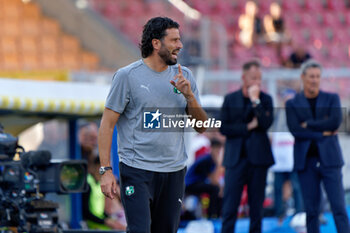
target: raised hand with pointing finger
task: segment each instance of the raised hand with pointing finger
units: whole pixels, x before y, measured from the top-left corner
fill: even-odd
[[[184,77],[182,71],[180,63],[178,66],[178,70],[179,72],[170,82],[175,88],[183,94],[187,101],[191,101],[194,97],[195,98],[193,93],[191,89],[191,85],[189,80],[188,80]],[[176,80],[178,80],[175,82],[174,80]]]

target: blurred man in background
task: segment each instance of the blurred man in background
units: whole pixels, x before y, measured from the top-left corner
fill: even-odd
[[[302,65],[301,70],[301,79],[304,89],[293,98],[286,103],[287,122],[289,129],[295,138],[294,151],[294,167],[298,172],[299,179],[302,191],[305,209],[307,216],[307,233],[320,233],[319,220],[321,197],[321,182],[323,183],[332,211],[338,233],[350,233],[350,226],[345,207],[345,194],[342,182],[342,175],[341,168],[344,163],[338,139],[337,131],[342,121],[342,114],[339,96],[336,94],[324,92],[320,90],[321,73],[322,69],[321,65],[313,60],[309,60]]]
[[[90,163],[95,159],[95,155],[94,157],[93,154],[96,155],[98,147],[97,143],[98,127],[96,123],[94,122],[85,122],[80,126],[79,131],[79,141],[81,148],[81,154],[82,158],[87,160],[89,164]]]
[[[265,190],[267,173],[268,169],[274,162],[267,132],[273,121],[273,107],[272,98],[267,94],[261,91],[261,75],[260,64],[256,61],[249,61],[243,65],[243,71],[242,78],[243,84],[241,89],[229,94],[225,97],[221,112],[222,126],[220,130],[226,137],[225,153],[223,163],[225,170],[225,182],[223,206],[223,218],[222,233],[230,233],[234,232],[238,207],[240,203],[243,187],[246,183],[248,187],[248,201],[250,209],[250,228],[249,232],[261,232],[263,212],[263,203],[265,196]]]
[[[301,64],[302,64],[308,60],[311,59],[311,55],[310,55],[302,44],[295,43],[293,46],[293,50],[288,59],[286,62],[285,66],[289,68],[300,68]]]
[[[121,230],[126,230],[126,225],[124,221],[121,221],[114,217],[112,217],[112,213],[107,214],[105,206],[105,197],[101,191],[100,184],[100,178],[99,169],[100,161],[98,156],[95,156],[95,159],[89,164],[88,169],[88,175],[87,179],[88,185],[88,191],[82,194],[82,198],[83,206],[82,214],[83,212],[83,218],[86,222],[89,229],[97,229],[106,230],[110,229]]]
[[[222,186],[220,181],[223,174],[222,160],[223,156],[223,145],[220,141],[216,139],[211,139],[211,147],[210,153],[200,158],[192,164],[187,173],[185,178],[186,188],[185,193],[191,195],[195,195],[199,196],[204,193],[209,194],[209,199],[208,218],[217,218],[221,216],[221,202],[222,196],[220,197]]]

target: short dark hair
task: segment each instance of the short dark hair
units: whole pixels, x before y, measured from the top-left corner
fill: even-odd
[[[248,70],[252,67],[254,66],[258,68],[260,68],[260,63],[256,60],[251,60],[249,61],[244,63],[242,67],[243,71],[247,71]]]
[[[178,29],[179,28],[179,24],[171,19],[167,17],[155,17],[151,19],[144,25],[141,43],[139,46],[141,50],[142,57],[145,58],[152,54],[153,50],[152,40],[157,39],[161,40],[165,35],[166,37],[166,30],[169,29],[174,28]]]

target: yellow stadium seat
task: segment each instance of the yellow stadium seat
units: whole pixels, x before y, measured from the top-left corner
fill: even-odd
[[[23,5],[23,9],[22,14],[24,18],[28,19],[39,19],[41,15],[41,12],[39,7],[36,3],[32,2],[28,3]]]
[[[73,36],[68,35],[64,35],[60,38],[61,44],[61,49],[64,51],[74,52],[78,52],[80,47],[80,44],[78,39]]]
[[[41,19],[41,28],[42,34],[49,35],[54,35],[58,36],[60,33],[60,25],[56,20],[45,17]]]
[[[46,54],[40,54],[39,59],[39,68],[41,69],[48,70],[53,70],[60,69],[64,68],[60,66],[57,54],[48,53]]]
[[[44,53],[57,53],[58,49],[58,37],[53,35],[42,35],[39,40],[39,52]]]
[[[21,32],[19,21],[15,20],[12,20],[4,19],[3,23],[2,21],[2,26],[0,31],[0,35],[1,34],[5,36],[18,36],[22,33]]]
[[[61,27],[58,21],[43,15],[39,4],[34,1],[25,4],[22,0],[0,0],[0,69],[9,70],[18,70],[22,69],[27,70],[55,70],[59,69],[76,70],[83,69],[90,70],[94,70],[98,69],[99,63],[99,59],[95,54],[82,49],[79,39],[74,36],[62,32]]]
[[[82,52],[82,65],[83,69],[92,70],[96,70],[98,67],[99,60],[97,56],[93,53],[89,52]]]
[[[14,54],[18,52],[18,48],[17,39],[16,37],[2,36],[4,37],[0,37],[0,50],[1,50],[3,54]]]
[[[3,54],[2,58],[3,68],[5,70],[19,70],[20,68],[19,58],[17,54]]]
[[[3,7],[2,11],[3,13],[3,17],[7,19],[18,19],[21,17],[22,5],[17,3],[17,1],[16,1],[9,0],[5,2],[7,3],[3,3]]]
[[[4,12],[3,14],[4,9],[2,1],[4,0],[0,0],[0,21],[1,25],[3,20],[4,20]]]
[[[61,54],[60,59],[60,64],[63,69],[75,70],[79,70],[80,68],[80,63],[78,53],[70,52],[65,52]]]
[[[31,54],[33,53],[27,54],[25,53],[21,55],[21,66],[23,70],[37,70],[39,67],[39,63],[37,54]]]
[[[40,21],[35,19],[28,19],[21,21],[21,31],[22,35],[27,36],[38,36],[40,34],[40,30],[41,26],[40,25]]]
[[[29,54],[37,53],[38,51],[37,41],[37,37],[24,37],[24,36],[19,38],[19,48],[22,53],[31,53]]]

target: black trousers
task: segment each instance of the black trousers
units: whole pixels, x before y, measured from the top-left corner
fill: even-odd
[[[127,223],[127,233],[176,233],[179,225],[181,209],[185,186],[184,181],[186,170],[186,168],[176,172],[163,173],[161,172],[155,172],[134,168],[121,163],[119,164],[121,187],[121,195],[122,201],[125,211]]]
[[[239,206],[244,185],[247,184],[248,198],[250,221],[250,226],[249,233],[261,233],[261,225],[263,214],[263,203],[265,196],[265,189],[268,166],[257,166],[250,163],[246,157],[241,157],[238,162],[234,167],[227,167],[225,171],[225,182],[222,215],[223,220],[221,233],[230,233],[234,232],[238,209]]]

